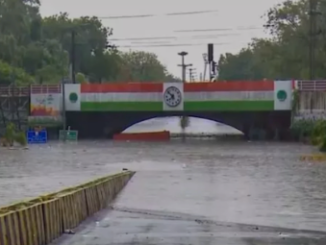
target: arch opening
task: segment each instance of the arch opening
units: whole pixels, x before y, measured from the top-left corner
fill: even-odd
[[[121,133],[138,133],[149,132],[168,131],[173,134],[177,134],[185,132],[189,134],[214,135],[223,135],[221,134],[240,135],[244,133],[231,125],[226,124],[217,119],[208,118],[196,115],[194,116],[187,116],[189,121],[184,127],[184,132],[181,124],[181,116],[162,116],[147,118],[145,118],[132,124],[127,126]]]

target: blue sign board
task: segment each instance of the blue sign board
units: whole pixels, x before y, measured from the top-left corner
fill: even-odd
[[[27,142],[30,144],[42,144],[47,143],[47,132],[44,128],[44,130],[38,131],[33,130],[29,130],[27,133]]]

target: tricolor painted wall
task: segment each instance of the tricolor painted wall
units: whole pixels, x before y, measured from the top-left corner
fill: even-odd
[[[132,83],[110,84],[65,84],[65,102],[67,111],[176,111],[260,111],[291,110],[291,105],[293,86],[292,81],[243,81],[239,82],[192,83]],[[171,87],[175,87],[180,91],[181,97],[180,103],[176,106],[172,107],[167,104],[165,92]]]

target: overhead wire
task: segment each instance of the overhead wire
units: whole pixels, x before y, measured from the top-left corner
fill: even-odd
[[[137,37],[115,38],[109,38],[109,41],[117,42],[122,41],[140,41],[161,40],[174,40],[186,38],[191,39],[202,39],[217,38],[225,36],[236,36],[240,35],[242,31],[257,30],[263,29],[264,28],[256,27],[237,27],[235,28],[214,29],[214,31],[219,33],[213,34],[202,35],[180,36],[176,35],[172,36],[173,35],[167,36],[149,36]],[[196,32],[213,32],[213,29],[198,29],[196,30],[183,30],[182,32],[187,33]],[[181,32],[180,30],[176,31],[173,32]],[[229,31],[236,31],[234,32],[227,32]],[[225,31],[222,34],[221,31]]]
[[[181,43],[179,44],[160,44],[154,45],[156,44],[150,45],[152,44],[144,45],[118,45],[115,47],[120,48],[155,48],[172,47],[179,47],[196,46],[203,46],[208,44],[206,43]],[[231,42],[225,42],[221,43],[213,43],[214,45],[219,46],[231,44]],[[248,42],[243,42],[246,43]]]
[[[217,10],[200,10],[202,11],[197,11],[179,12],[174,12],[162,14],[150,14],[132,15],[127,15],[107,16],[97,17],[100,19],[128,19],[147,18],[151,17],[168,16],[181,16],[192,15],[207,14],[216,13],[219,11]]]

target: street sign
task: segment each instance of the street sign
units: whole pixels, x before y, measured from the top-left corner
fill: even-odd
[[[47,133],[46,129],[39,130],[35,129],[27,131],[27,140],[28,144],[43,144],[47,143],[48,139],[47,138]]]
[[[77,141],[78,139],[78,131],[74,130],[60,130],[59,133],[59,140],[64,141]]]

